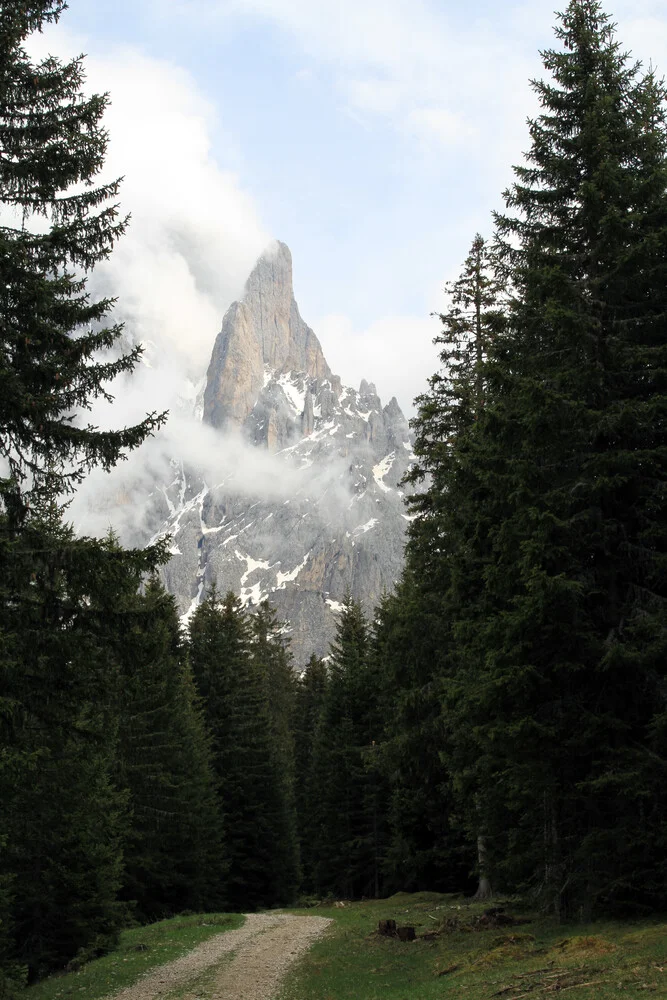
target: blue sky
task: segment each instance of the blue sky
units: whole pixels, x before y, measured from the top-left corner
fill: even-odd
[[[554,0],[526,3],[431,0],[72,0],[58,28],[38,43],[57,53],[87,52],[90,86],[111,91],[109,168],[127,177],[122,202],[133,212],[133,231],[102,279],[120,295],[127,323],[194,378],[203,371],[226,304],[238,293],[253,259],[271,237],[286,241],[293,252],[296,294],[304,317],[319,335],[330,363],[349,383],[372,377],[384,399],[396,393],[405,411],[436,365],[434,309],[442,308],[443,281],[454,277],[476,231],[490,233],[490,217],[527,142],[525,119],[534,109],[528,78],[542,73],[538,50],[553,44]],[[663,0],[610,1],[608,9],[619,25],[619,38],[638,57],[667,71],[667,11]]]

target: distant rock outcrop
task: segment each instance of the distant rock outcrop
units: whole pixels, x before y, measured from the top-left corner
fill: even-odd
[[[208,371],[204,402],[204,419],[214,427],[221,428],[231,425],[243,425],[254,409],[263,387],[266,369],[279,374],[297,371],[314,378],[332,378],[317,337],[301,318],[293,293],[291,253],[285,244],[277,242],[258,261],[247,282],[243,300],[232,304],[225,315],[220,333],[216,339]]]
[[[185,618],[191,613],[214,581],[221,592],[232,588],[248,606],[268,598],[287,622],[296,663],[304,663],[312,651],[327,655],[334,628],[334,617],[347,590],[371,612],[384,590],[391,589],[401,570],[407,517],[399,484],[410,463],[412,447],[407,423],[395,398],[383,407],[373,384],[362,380],[358,391],[344,386],[330,370],[317,337],[300,316],[292,291],[292,263],[289,249],[279,242],[261,257],[248,280],[243,299],[229,307],[213,349],[204,396],[204,421],[223,433],[241,433],[250,446],[272,451],[288,472],[293,491],[277,500],[260,482],[251,495],[240,496],[231,478],[223,483],[206,483],[198,469],[176,468],[174,481],[161,491],[164,520],[156,534],[171,535],[172,559],[163,571],[165,583],[176,596]]]

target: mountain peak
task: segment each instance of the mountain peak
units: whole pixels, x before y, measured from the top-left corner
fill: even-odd
[[[231,305],[224,316],[221,330],[215,343],[208,371],[204,402],[204,419],[213,426],[242,425],[251,413],[263,385],[266,367],[275,372],[298,371],[312,377],[332,377],[316,335],[301,318],[293,293],[291,252],[285,243],[274,241],[260,256],[246,283],[243,298]]]
[[[172,558],[161,574],[187,620],[215,580],[222,593],[231,588],[249,608],[269,599],[285,622],[296,663],[305,663],[312,652],[325,655],[335,634],[335,617],[347,592],[372,606],[400,575],[408,516],[404,510],[402,482],[414,458],[409,427],[394,397],[384,408],[372,381],[363,379],[357,391],[330,373],[315,333],[303,322],[293,296],[291,252],[284,243],[272,243],[254,265],[241,299],[230,306],[215,344],[206,386],[205,419],[216,428],[235,426],[242,432],[242,461],[216,473],[214,484],[206,482],[202,469],[181,466],[168,486],[154,493],[163,524],[155,536],[169,535]],[[250,454],[253,447],[273,454]],[[227,449],[220,435],[221,454]]]
[[[293,287],[292,255],[287,245],[279,241],[273,241],[263,252],[258,259],[246,282],[242,301],[251,311],[264,320],[263,327],[270,326],[270,320],[274,317],[266,317],[267,306],[279,306],[289,313],[294,296]]]

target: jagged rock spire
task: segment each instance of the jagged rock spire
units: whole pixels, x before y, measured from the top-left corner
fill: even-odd
[[[301,318],[293,293],[291,252],[285,244],[276,241],[262,254],[248,279],[242,300],[231,305],[224,317],[221,330],[215,343],[208,371],[204,400],[204,420],[213,426],[242,425],[251,412],[263,387],[266,367],[277,373],[292,371],[302,372],[311,377],[332,377],[316,335]]]

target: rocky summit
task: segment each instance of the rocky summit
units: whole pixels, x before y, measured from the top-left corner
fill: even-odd
[[[172,557],[163,571],[164,582],[176,597],[185,621],[214,582],[219,592],[235,591],[247,607],[268,599],[285,622],[297,666],[303,665],[313,651],[326,656],[334,634],[335,616],[348,590],[370,613],[384,591],[391,589],[401,571],[407,520],[400,481],[410,464],[412,448],[408,425],[394,397],[384,408],[372,383],[362,381],[358,389],[347,387],[330,371],[318,339],[301,317],[293,295],[291,254],[287,246],[277,242],[259,259],[247,282],[243,298],[229,307],[212,352],[203,398],[203,421],[215,429],[221,448],[233,441],[239,473],[243,464],[256,473],[239,475],[232,471],[219,482],[207,482],[199,469],[177,465],[173,482],[160,491],[163,520],[155,536],[170,536]]]

